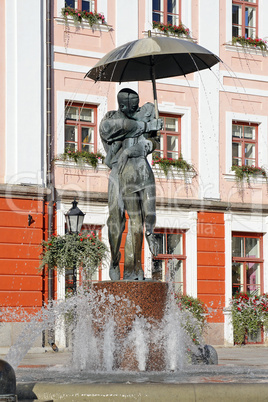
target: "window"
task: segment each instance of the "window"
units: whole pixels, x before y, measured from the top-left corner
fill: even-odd
[[[185,232],[177,230],[157,229],[155,231],[155,235],[158,242],[159,248],[159,252],[158,256],[153,258],[152,273],[152,279],[157,280],[165,281],[169,280],[173,282],[176,291],[184,292],[185,284],[185,262],[186,258],[185,251]]]
[[[254,166],[258,166],[258,162],[257,158],[258,152],[257,146],[258,130],[258,126],[253,124],[243,123],[232,123],[232,165],[242,166],[243,165]]]
[[[250,295],[260,295],[262,291],[263,262],[262,255],[262,235],[258,234],[245,234],[235,233],[232,238],[232,291],[233,295],[238,292],[248,293]]]
[[[67,105],[65,112],[65,149],[78,150],[78,151],[97,152],[97,107],[90,105],[82,105],[73,103],[69,108]]]
[[[94,12],[96,11],[96,1],[94,0],[65,0],[65,7],[69,7],[83,11]]]
[[[153,0],[152,3],[152,17],[153,21],[160,22],[166,24],[179,25],[180,21],[179,20],[180,6],[181,0]]]
[[[169,115],[165,115],[161,114],[160,117],[163,121],[163,129],[160,134],[160,149],[155,151],[155,154],[160,157],[178,159],[180,155],[181,147],[181,120],[180,116]]]
[[[65,272],[65,294],[67,295],[69,294],[73,294],[74,280],[74,270],[72,269],[66,269]],[[82,233],[90,233],[92,232],[101,239],[101,226],[97,225],[83,225],[82,228]],[[102,279],[101,274],[101,268],[99,268],[93,275],[90,279],[90,281],[99,281]],[[83,273],[82,270],[79,270],[78,280],[81,285],[81,278],[83,277]],[[67,233],[67,229],[66,227],[66,231]]]
[[[257,18],[258,4],[258,0],[236,0],[232,2],[232,37],[244,36],[247,38],[253,38],[253,39],[257,37]]]

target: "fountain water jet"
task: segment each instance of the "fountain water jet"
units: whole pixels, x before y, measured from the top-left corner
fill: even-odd
[[[15,368],[16,368],[42,330],[51,328],[61,322],[63,316],[70,335],[70,347],[72,351],[71,364],[71,370],[75,372],[102,372],[107,373],[127,371],[180,371],[186,363],[190,363],[191,354],[198,354],[198,348],[193,342],[183,327],[189,315],[178,308],[167,283],[152,281],[124,281],[116,282],[108,281],[93,284],[89,290],[81,288],[76,295],[68,298],[64,301],[55,302],[52,307],[44,308],[32,318],[14,346],[10,350],[5,359]],[[195,325],[195,319],[191,319],[192,325]]]

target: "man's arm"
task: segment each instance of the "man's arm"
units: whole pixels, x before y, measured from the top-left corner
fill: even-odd
[[[113,143],[115,141],[121,141],[127,138],[132,138],[139,137],[141,134],[155,130],[158,130],[162,128],[162,119],[154,119],[149,122],[139,121],[126,118],[114,118],[114,115],[111,115],[111,112],[108,112],[102,120],[100,124],[100,133],[102,140],[109,144]]]
[[[127,162],[128,158],[145,157],[155,149],[154,144],[151,140],[144,139],[139,141],[139,142],[128,148],[123,151],[120,156],[117,163],[118,167],[118,173],[122,173]]]
[[[140,136],[144,132],[146,127],[146,123],[139,121],[132,120],[127,118],[113,119],[114,118],[108,119],[104,118],[100,124],[100,133],[102,140],[110,144],[116,141],[121,141],[127,138],[134,138]]]

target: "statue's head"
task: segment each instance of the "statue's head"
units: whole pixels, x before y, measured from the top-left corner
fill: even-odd
[[[117,97],[118,99],[119,109],[128,117],[133,117],[139,106],[139,97],[137,93],[131,89],[127,88],[120,90]]]

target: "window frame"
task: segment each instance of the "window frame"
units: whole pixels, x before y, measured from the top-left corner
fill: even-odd
[[[73,144],[77,144],[76,151],[83,151],[82,146],[83,148],[82,137],[82,127],[92,127],[94,132],[93,139],[94,140],[93,145],[93,151],[88,151],[90,152],[97,153],[97,127],[98,129],[97,114],[98,107],[97,105],[78,102],[73,102],[70,104],[68,104],[68,101],[65,101],[65,108],[64,131],[64,149],[68,149],[68,143]],[[73,142],[69,141],[67,144],[66,140],[66,136],[65,127],[68,126],[77,126],[77,142]],[[94,114],[94,123],[89,122],[80,120],[80,111],[84,109],[92,109]],[[67,119],[66,117],[66,113],[70,107],[79,108],[79,120]]]
[[[73,8],[81,11],[85,11],[82,8],[82,3],[84,0],[74,0],[74,6]],[[95,12],[97,12],[97,0],[87,0],[85,0],[90,2],[90,3],[94,2],[94,5],[92,10],[89,10],[94,13]],[[65,0],[64,1],[65,7],[67,7],[66,2]],[[87,9],[86,11],[88,11]]]
[[[239,286],[241,288],[243,285],[243,291],[239,290],[238,292],[247,293],[247,283],[246,264],[251,263],[258,263],[260,266],[260,278],[259,291],[261,295],[263,292],[264,282],[263,284],[264,277],[263,266],[264,262],[263,255],[263,233],[239,232],[232,232],[232,238],[237,237],[244,238],[244,252],[245,250],[245,238],[252,238],[259,239],[260,255],[259,257],[248,257],[246,256],[242,257],[232,256],[232,267],[235,262],[243,264],[243,284]],[[232,295],[233,293],[234,285],[239,285],[238,283],[234,283],[232,278]],[[231,245],[231,250],[233,250],[232,247]],[[233,267],[232,270],[233,272]]]
[[[154,233],[155,234],[182,234],[182,253],[184,254],[157,254],[159,255],[153,257],[152,259],[152,263],[153,265],[153,261],[160,260],[164,260],[165,262],[165,270],[164,275],[163,275],[165,279],[161,281],[166,281],[168,277],[168,261],[174,259],[178,259],[176,260],[182,261],[183,277],[182,289],[183,289],[182,293],[186,295],[186,258],[187,260],[186,251],[186,230],[177,229],[163,228],[155,228]],[[167,245],[167,236],[166,238],[166,247]],[[180,282],[172,282],[175,283],[182,283]]]
[[[232,8],[234,4],[235,5],[241,5],[242,19],[242,24],[233,24],[233,20],[232,23],[232,37],[238,37],[233,35],[233,27],[241,27],[241,35],[237,35],[246,37],[246,28],[247,28],[245,24],[245,9],[247,6],[252,7],[256,9],[256,26],[252,28],[255,28],[255,37],[251,39],[259,38],[258,37],[258,12],[259,0],[255,0],[257,1],[255,3],[251,1],[241,0],[232,0]]]
[[[160,14],[160,22],[164,24],[170,24],[169,22],[168,21],[168,15],[177,16],[178,22],[175,24],[171,24],[172,25],[179,25],[181,20],[180,16],[181,14],[181,0],[176,0],[178,3],[178,14],[170,13],[168,13],[168,8],[167,6],[168,0],[160,0],[161,3],[162,1],[162,5],[160,5],[160,10],[154,10],[153,7],[153,0],[152,1],[152,19],[154,22],[153,14],[156,13]]]
[[[255,139],[253,140],[245,138],[237,138],[232,136],[232,146],[234,142],[235,143],[241,144],[242,148],[241,155],[241,165],[237,165],[237,166],[241,166],[245,165],[245,160],[247,159],[245,156],[245,144],[247,143],[254,144],[255,146],[255,162],[246,166],[253,166],[258,167],[258,126],[260,126],[256,123],[244,122],[234,120],[233,122],[232,120],[232,128],[234,124],[235,125],[241,126],[243,127],[255,127]],[[233,150],[232,153],[232,166],[234,157],[233,154]],[[235,158],[239,160],[239,159],[240,158],[236,157]],[[244,132],[244,128],[243,129],[243,134]]]
[[[181,140],[181,115],[176,115],[168,113],[159,113],[159,118],[163,120],[163,128],[161,131],[160,136],[162,136],[163,140],[163,149],[161,149],[161,143],[160,141],[159,148],[160,149],[155,149],[155,153],[160,155],[161,158],[168,158],[167,154],[168,152],[172,152],[177,153],[177,158],[179,158],[181,153],[181,149],[182,145]],[[165,129],[165,124],[166,118],[174,118],[178,120],[178,130],[177,132],[173,131],[169,131]],[[178,138],[178,151],[168,151],[167,148],[167,137],[169,136],[173,136]],[[171,158],[174,159],[176,158]]]

